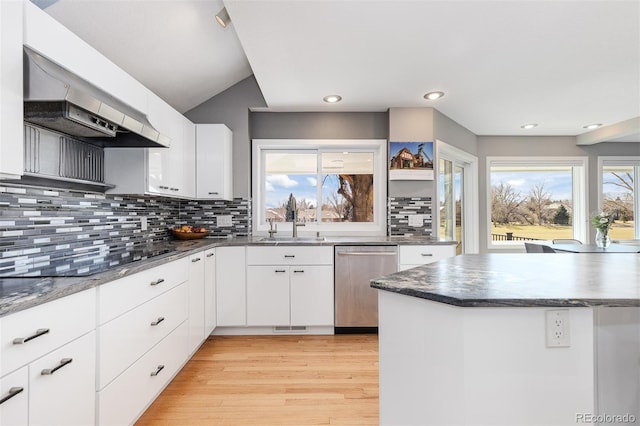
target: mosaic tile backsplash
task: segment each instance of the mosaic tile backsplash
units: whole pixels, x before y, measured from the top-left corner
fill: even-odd
[[[405,235],[410,234],[417,236],[432,237],[432,201],[431,197],[389,197],[388,202],[388,235]]]
[[[236,198],[233,202],[219,201],[184,201],[163,197],[137,196],[122,196],[61,190],[52,190],[34,187],[0,184],[0,276],[31,274],[53,275],[62,273],[83,274],[102,269],[107,265],[114,266],[141,255],[150,244],[171,239],[168,228],[185,223],[208,228],[211,236],[246,235],[250,234],[250,201]],[[217,215],[231,215],[232,227],[216,228]],[[147,230],[142,231],[142,217],[147,217]]]

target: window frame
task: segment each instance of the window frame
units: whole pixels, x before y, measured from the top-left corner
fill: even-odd
[[[640,225],[637,219],[640,214],[640,156],[597,156],[597,162],[598,210],[602,210],[604,198],[603,189],[603,177],[604,167],[609,166],[631,166],[634,170],[634,187],[633,191],[634,201],[634,239],[640,239]]]
[[[296,151],[337,152],[341,151],[362,152],[371,152],[375,155],[373,161],[374,197],[374,222],[307,222],[304,227],[298,229],[298,235],[308,235],[315,236],[318,231],[324,236],[341,235],[386,235],[387,227],[387,216],[386,212],[387,202],[387,140],[383,139],[252,139],[252,203],[252,234],[260,236],[267,235],[269,225],[265,221],[264,213],[265,195],[264,156],[267,151]],[[278,237],[292,236],[292,222],[278,222]]]
[[[500,249],[521,251],[524,246],[524,241],[492,241],[491,234],[491,170],[493,166],[514,167],[572,167],[572,190],[573,212],[572,224],[573,230],[573,238],[587,242],[589,237],[588,230],[589,215],[588,200],[588,156],[547,157],[537,156],[491,156],[486,158],[486,219],[485,223],[486,229],[487,249]]]

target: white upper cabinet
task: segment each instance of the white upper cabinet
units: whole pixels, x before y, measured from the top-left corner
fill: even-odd
[[[22,49],[23,31],[23,0],[1,0],[0,5],[0,177],[15,178],[23,174],[23,87],[22,63],[23,57]]]
[[[232,177],[232,131],[223,124],[196,124],[196,195],[198,199],[224,199],[233,200]]]

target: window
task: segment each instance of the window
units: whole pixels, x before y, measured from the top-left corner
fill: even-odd
[[[384,234],[386,230],[386,162],[386,140],[253,140],[253,224],[255,234],[268,230],[268,221],[280,222],[278,230],[290,236],[294,199],[298,222],[303,222],[305,227],[299,229],[300,234],[320,232],[324,234],[338,233],[342,234],[375,233]]]
[[[488,181],[487,188],[488,218],[488,247],[522,246],[524,240],[577,239],[587,243],[587,222],[588,218],[586,194],[586,158],[582,157],[559,158],[533,157],[491,157],[487,159]]]
[[[610,231],[610,237],[614,240],[625,240],[640,239],[640,226],[635,219],[640,211],[640,185],[639,181],[640,173],[640,157],[598,157],[599,199],[598,208],[615,212],[615,220]]]

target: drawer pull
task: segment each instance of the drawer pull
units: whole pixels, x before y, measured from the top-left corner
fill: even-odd
[[[297,273],[304,273],[304,270],[295,270],[292,272]]]
[[[41,336],[50,332],[51,331],[47,328],[43,329],[38,329],[35,334],[25,338],[16,338],[13,340],[13,344],[22,344]]]
[[[284,255],[285,258],[295,258],[295,255]]]
[[[165,318],[163,317],[159,317],[158,319],[150,323],[152,324],[149,325],[154,326],[156,326],[160,324],[161,322],[165,320]]]
[[[197,262],[201,260],[201,258],[196,258],[191,260],[192,262],[193,263]]]
[[[1,404],[7,401],[22,392],[25,389],[22,387],[11,387],[8,394],[0,400],[0,404]]]
[[[220,193],[216,191],[215,191],[213,192],[208,192],[209,195],[216,195]]]
[[[210,253],[205,256],[208,257],[208,258],[214,256],[214,253]]]
[[[44,369],[41,371],[41,375],[51,375],[56,372],[56,371],[69,364],[72,362],[72,358],[65,358],[61,359],[60,364],[52,369]]]
[[[155,280],[157,281],[153,281],[149,284],[152,286],[153,286],[163,283],[165,280],[161,278],[159,279]]]
[[[287,271],[285,270],[275,270],[276,273],[284,273]]]
[[[434,255],[431,253],[421,253],[421,256],[428,257],[430,257]]]
[[[166,367],[163,365],[158,365],[157,369],[149,374],[151,375],[149,376],[156,376]]]

